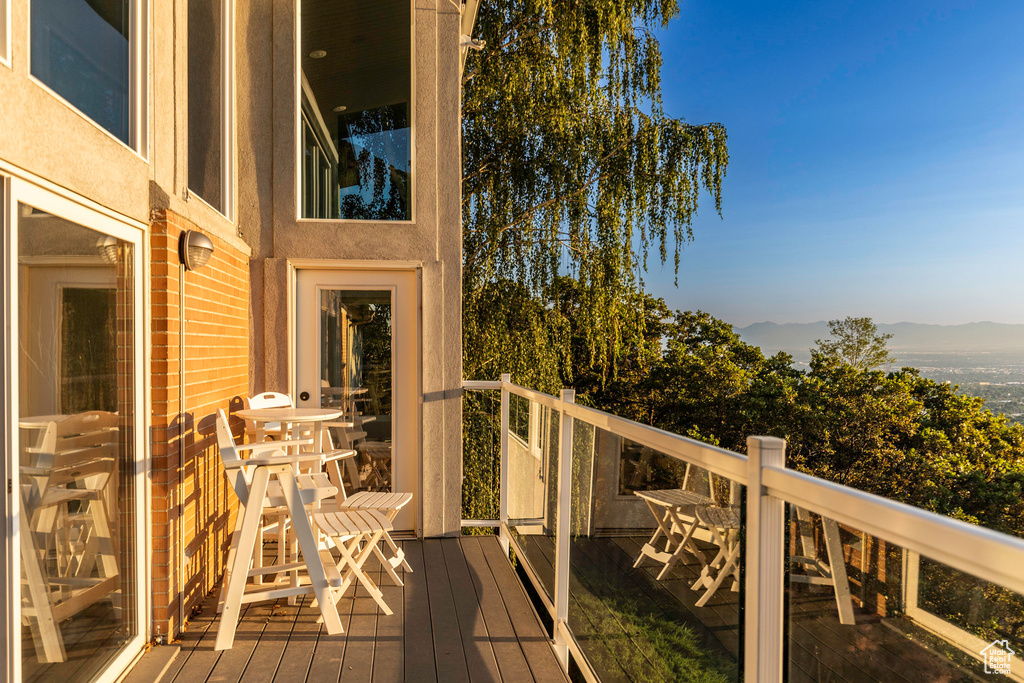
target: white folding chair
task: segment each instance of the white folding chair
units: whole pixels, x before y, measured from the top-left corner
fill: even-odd
[[[110,598],[116,611],[121,608],[117,532],[117,414],[103,411],[90,411],[50,422],[41,432],[35,442],[25,449],[26,457],[22,467],[20,534],[24,604],[21,613],[29,622],[38,659],[42,662],[62,662],[67,659],[60,623],[101,600]]]
[[[703,607],[718,590],[727,578],[732,577],[733,581],[731,590],[738,591],[740,578],[740,517],[738,508],[730,506],[724,507],[709,505],[700,505],[695,508],[695,516],[698,522],[710,531],[715,543],[719,549],[717,555],[702,568],[701,576],[692,584],[691,589],[696,590],[702,587],[706,590],[696,603],[697,607]]]
[[[791,508],[791,517],[795,517],[801,543],[802,555],[790,555],[790,561],[804,566],[806,574],[790,573],[790,583],[832,586],[836,602],[840,623],[844,625],[852,625],[856,624],[838,524],[835,520],[818,515],[813,516],[809,511],[794,505]],[[820,519],[828,561],[824,562],[820,559],[813,534],[814,517]]]
[[[315,453],[285,454],[278,444],[251,444],[246,447],[235,446],[224,411],[219,409],[217,419],[218,443],[226,473],[243,511],[238,517],[223,582],[221,607],[222,619],[215,645],[217,651],[231,647],[241,605],[248,602],[294,596],[311,591],[315,596],[329,634],[342,633],[335,602],[354,579],[359,581],[387,614],[391,613],[378,587],[361,569],[383,534],[393,529],[389,521],[376,511],[315,513],[319,502],[338,493],[336,488],[327,484],[326,473],[296,474],[292,468],[302,462],[322,462],[324,455]],[[287,512],[302,558],[265,567],[254,562],[255,556],[263,552],[256,542],[263,514]],[[318,527],[333,539],[342,559],[336,562],[327,549],[321,549],[310,524],[309,513],[316,514]],[[263,585],[255,582],[246,590],[247,578],[289,573],[289,580]],[[242,460],[238,452],[242,450],[262,450],[261,454]],[[309,584],[305,586],[296,572],[306,568]]]
[[[260,442],[241,445],[235,444],[224,410],[218,410],[216,422],[216,430],[219,452],[226,471],[242,462],[241,454],[250,452],[255,456],[270,454],[292,446],[304,446],[312,443],[312,439],[302,439],[271,442]],[[287,538],[287,510],[280,504],[283,494],[277,481],[273,480],[270,484],[270,497],[277,505],[268,500],[264,504],[264,515],[271,518],[274,522],[260,525],[257,531],[256,547],[262,549],[264,532],[276,528],[278,536],[278,564],[285,564],[288,547]],[[303,491],[303,504],[313,504],[333,496],[337,491],[326,473],[317,472],[309,474],[301,474],[296,477],[299,486]],[[263,561],[262,550],[253,557],[254,567],[261,567]],[[226,587],[225,582],[217,611],[222,610]],[[262,583],[263,574],[256,573],[253,578],[256,584]]]
[[[335,497],[335,509],[344,511],[359,510],[373,510],[381,512],[390,524],[402,509],[413,500],[413,493],[403,493],[360,491],[349,497],[346,492],[339,463],[342,458],[349,462],[354,451],[344,449],[331,454],[341,453],[340,457],[332,458],[328,465],[329,471],[332,476],[332,481],[338,491]],[[383,540],[387,543],[393,555],[387,559],[375,544],[374,551],[391,580],[397,585],[405,585],[395,571],[400,566],[406,571],[413,572],[405,557],[404,552],[393,539],[389,531],[383,534]],[[333,440],[328,431],[328,440],[333,444]]]
[[[246,409],[282,408],[280,407],[293,408],[294,403],[290,395],[276,392],[266,392],[244,399]],[[262,427],[263,438],[259,438],[260,429],[253,420],[246,420],[246,435],[250,442],[262,441],[266,438],[279,439],[284,437],[285,426],[275,422],[264,423]]]
[[[228,478],[241,506],[233,535],[223,582],[221,618],[215,649],[220,650],[231,647],[242,603],[286,597],[312,592],[316,599],[329,634],[337,634],[343,631],[331,588],[341,587],[342,579],[332,559],[325,564],[311,527],[305,506],[336,494],[334,486],[320,486],[316,475],[296,475],[292,468],[295,463],[321,459],[317,453],[288,455],[276,444],[252,444],[248,450],[261,450],[260,454],[243,460],[233,439],[223,410],[218,410],[216,425],[220,455]],[[257,554],[262,556],[262,548],[256,545],[264,513],[287,510],[303,560],[284,564],[250,567]],[[264,585],[254,583],[255,590],[246,590],[247,578],[300,570],[303,567],[308,574],[310,585],[304,587],[294,574],[289,586],[284,586],[278,581]]]

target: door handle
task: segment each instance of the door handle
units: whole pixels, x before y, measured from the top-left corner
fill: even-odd
[[[304,391],[300,393],[299,397],[301,401],[307,401],[311,398],[309,392]]]

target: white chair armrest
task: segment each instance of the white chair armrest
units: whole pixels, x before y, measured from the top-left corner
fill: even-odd
[[[353,457],[357,455],[357,451],[353,450],[338,450],[323,454],[325,462],[329,462],[342,459]]]
[[[290,454],[285,454],[282,450],[280,454],[276,455],[253,457],[240,461],[225,463],[225,467],[254,467],[272,465],[290,464],[313,461],[322,462],[323,455],[314,453]]]

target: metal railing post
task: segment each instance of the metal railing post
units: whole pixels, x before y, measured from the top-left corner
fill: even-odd
[[[500,450],[499,473],[499,540],[504,552],[508,556],[509,548],[509,542],[507,525],[508,517],[508,470],[510,415],[510,395],[506,385],[511,383],[511,375],[506,373],[501,375],[500,422]]]
[[[762,483],[763,467],[785,467],[785,441],[779,438],[751,436],[747,440],[749,469],[746,507],[745,588],[746,592],[744,624],[745,633],[744,654],[745,680],[761,683],[781,683],[783,675],[784,594],[785,532],[784,500],[766,495]]]
[[[571,515],[573,436],[573,418],[567,415],[564,409],[564,404],[572,404],[575,400],[575,392],[571,389],[562,389],[560,397],[563,406],[560,410],[560,440],[558,468],[556,523],[556,553],[554,599],[555,616],[554,623],[554,634],[555,648],[564,668],[568,670],[569,661],[568,642],[568,610],[569,598]]]

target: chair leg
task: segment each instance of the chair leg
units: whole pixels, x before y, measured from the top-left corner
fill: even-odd
[[[37,656],[40,661],[49,663],[66,661],[66,654],[60,627],[54,619],[44,571],[39,561],[39,555],[34,543],[34,537],[23,508],[20,516],[20,542],[22,557],[22,567],[28,586],[30,603],[35,613],[36,626],[33,630]]]
[[[277,473],[291,516],[291,527],[305,562],[307,571],[314,595],[329,635],[344,633],[334,597],[325,572],[319,552],[318,541],[314,534],[290,466],[284,465],[271,468]]]
[[[373,547],[373,552],[377,557],[385,571],[396,586],[404,586],[404,582],[402,580],[397,574],[390,560],[387,559],[376,544]]]
[[[228,554],[226,560],[224,574],[221,583],[221,588],[218,600],[217,613],[221,614],[226,599],[227,589],[238,548],[242,525],[245,513],[245,506],[240,503],[237,511],[235,528],[232,533]]]
[[[739,551],[738,541],[730,548],[723,565],[715,579],[707,589],[704,594],[696,603],[696,607],[703,607],[716,592],[727,577],[733,575]]]
[[[258,525],[262,523],[262,502],[265,497],[270,474],[267,467],[258,467],[255,472],[249,494],[250,505],[246,506],[240,530],[238,546],[227,584],[227,589],[214,649],[219,650],[229,649],[233,644],[233,640],[239,617],[249,567],[252,560]]]
[[[343,543],[337,544],[342,556],[342,560],[338,566],[340,572],[343,566],[347,567],[347,572],[342,573],[344,579],[338,594],[343,594],[350,584],[353,576],[364,587],[385,614],[391,616],[393,612],[383,599],[382,591],[362,570],[362,566],[371,554],[384,533],[383,530],[376,532],[364,548],[353,557],[352,550],[357,547],[361,538],[357,537],[347,546]]]

